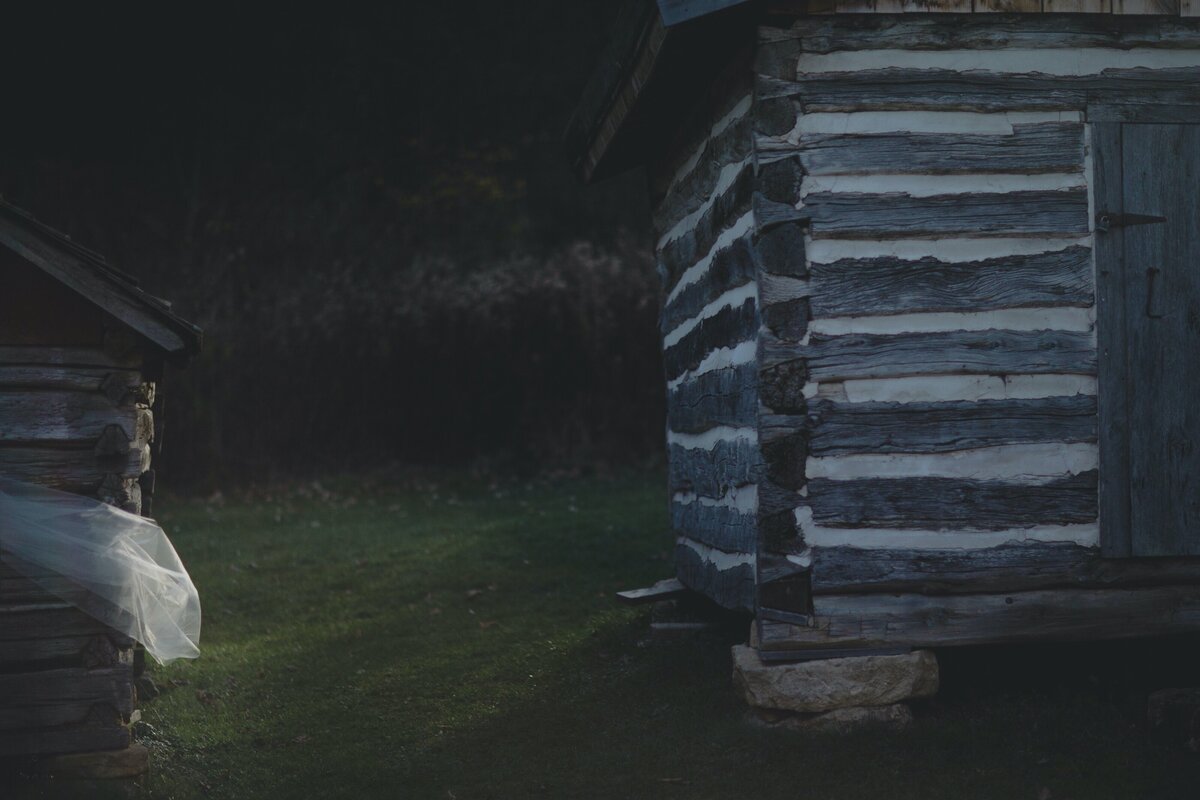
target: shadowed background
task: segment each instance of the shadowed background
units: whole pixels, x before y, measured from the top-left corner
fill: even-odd
[[[464,463],[523,470],[655,457],[662,445],[662,375],[657,346],[657,297],[641,174],[583,188],[571,175],[560,141],[566,118],[597,57],[617,4],[596,0],[567,4],[535,0],[519,4],[434,4],[331,18],[259,13],[189,20],[110,12],[31,22],[4,57],[18,80],[9,92],[10,124],[0,134],[0,194],[130,272],[206,331],[206,348],[196,363],[167,377],[162,472],[166,485],[202,487],[390,463]]]

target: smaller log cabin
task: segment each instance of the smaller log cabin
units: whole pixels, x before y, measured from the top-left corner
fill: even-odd
[[[156,434],[157,388],[166,362],[183,363],[200,349],[201,331],[172,312],[168,303],[144,292],[132,277],[115,269],[102,258],[8,203],[0,201],[0,475],[97,498],[133,513],[149,515],[155,486],[151,455],[161,437]],[[141,654],[131,639],[107,627],[45,590],[58,576],[15,571],[6,561],[0,545],[0,757],[122,749],[130,743],[129,723],[135,704],[134,680]]]
[[[638,0],[629,4],[568,128],[568,145],[579,174],[588,181],[641,165],[647,172],[664,294],[661,321],[668,413],[670,512],[679,580],[723,605],[754,612],[764,661],[995,642],[1115,638],[1200,630],[1200,117],[1200,4],[1192,0],[776,0]]]

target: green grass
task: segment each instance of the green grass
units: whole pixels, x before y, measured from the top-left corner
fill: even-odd
[[[1031,650],[945,659],[947,694],[922,708],[914,728],[902,734],[864,733],[838,738],[759,730],[748,725],[730,685],[728,646],[738,631],[667,643],[647,639],[647,611],[615,606],[611,593],[668,575],[663,476],[657,472],[632,472],[618,476],[496,486],[462,473],[361,487],[348,480],[243,498],[160,501],[160,518],[201,591],[205,617],[201,659],[150,670],[164,694],[144,706],[136,734],[152,749],[152,774],[124,785],[21,781],[16,796],[280,798],[561,798],[1038,798],[1140,798],[1200,796],[1198,757],[1151,744],[1113,686],[1124,686],[1111,670],[1088,683],[1077,671],[1092,662],[1066,659],[1040,680],[1028,665],[1023,681],[1009,681],[1008,666],[1034,663]]]

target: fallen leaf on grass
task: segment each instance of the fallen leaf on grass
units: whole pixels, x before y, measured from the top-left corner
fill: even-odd
[[[295,737],[292,741],[297,744],[302,744],[310,740],[309,736],[305,734],[302,734]]]
[[[499,625],[498,621],[492,620],[485,621],[479,621],[479,627],[481,630],[485,630],[495,626]]]
[[[663,783],[678,784],[682,785],[686,785],[690,782],[682,778],[674,777],[667,778],[660,778],[659,781]]]
[[[199,688],[195,693],[196,699],[205,706],[214,706],[218,703],[218,698],[210,692]]]
[[[466,593],[466,599],[470,600],[484,593],[484,589],[469,589]]]

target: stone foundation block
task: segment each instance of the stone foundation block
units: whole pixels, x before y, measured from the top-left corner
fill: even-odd
[[[733,648],[733,681],[748,704],[754,707],[808,713],[891,705],[907,700],[934,696],[938,687],[938,667],[936,657],[928,650],[899,655],[851,657],[782,664],[764,665],[755,649],[740,644]]]
[[[757,726],[773,730],[794,730],[821,733],[842,734],[861,729],[901,730],[911,724],[913,718],[911,710],[903,702],[884,706],[843,708],[819,714],[799,714],[788,712],[764,712],[752,709],[751,721]]]

